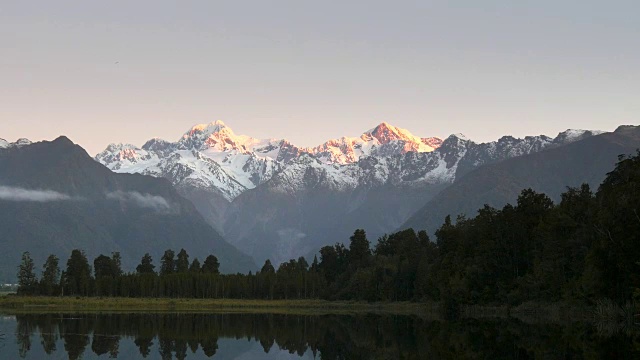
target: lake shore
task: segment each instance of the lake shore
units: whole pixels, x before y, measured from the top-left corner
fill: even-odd
[[[435,302],[376,302],[372,303],[355,301],[331,301],[315,299],[299,300],[214,299],[170,298],[62,297],[19,296],[0,296],[0,313],[14,314],[23,313],[64,313],[93,312],[172,312],[215,313],[262,313],[304,315],[345,314],[384,314],[417,316],[434,320],[443,320],[452,318],[483,319],[517,319],[525,323],[557,323],[613,321],[617,323],[631,318],[639,311],[635,306],[626,308],[616,306],[612,303],[608,303],[604,306],[591,306],[561,302],[555,303],[528,302],[516,306],[460,305],[452,316],[446,305]],[[626,310],[624,316],[620,316],[620,310]]]
[[[100,311],[182,311],[205,312],[232,312],[312,314],[335,313],[379,313],[412,314],[420,315],[437,313],[439,309],[438,303],[393,302],[385,303],[373,303],[349,301],[304,300],[205,299],[171,298],[143,298],[53,297],[8,296],[0,298],[0,311],[21,312]]]

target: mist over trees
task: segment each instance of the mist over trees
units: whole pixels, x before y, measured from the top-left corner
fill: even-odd
[[[302,257],[280,264],[277,270],[269,260],[255,273],[220,275],[218,258],[208,255],[202,264],[182,249],[177,253],[168,249],[161,258],[158,273],[149,253],[143,256],[134,273],[123,273],[120,264],[120,254],[100,255],[93,261],[93,271],[82,250],[73,250],[59,278],[58,260],[54,256],[46,260],[41,281],[37,280],[34,265],[28,253],[24,253],[18,270],[19,294],[29,295],[224,298],[268,299],[311,299],[385,301],[441,301],[472,304],[515,304],[531,300],[557,301],[562,300],[591,301],[606,297],[621,302],[640,297],[640,152],[635,156],[622,156],[595,194],[588,185],[567,189],[556,205],[544,194],[528,189],[523,190],[514,205],[507,205],[500,209],[485,206],[472,218],[458,216],[454,222],[449,215],[435,233],[435,241],[431,241],[427,232],[408,229],[382,237],[372,246],[363,229],[356,230],[346,246],[342,243],[323,247],[310,264]]]

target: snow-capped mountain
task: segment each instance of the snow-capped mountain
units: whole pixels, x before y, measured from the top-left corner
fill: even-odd
[[[30,145],[32,142],[29,140],[25,138],[21,138],[16,141],[17,142],[9,143],[7,140],[0,138],[0,149],[15,147],[21,147],[26,145]]]
[[[286,141],[273,139],[261,140],[242,135],[237,135],[220,120],[210,124],[195,125],[176,142],[170,142],[156,138],[150,140],[140,148],[129,144],[112,144],[96,156],[97,160],[115,172],[138,173],[167,178],[176,186],[192,186],[220,193],[226,200],[230,201],[244,191],[254,187],[269,179],[275,172],[280,170],[281,164],[299,153],[299,149]]]
[[[121,173],[139,173],[169,179],[183,195],[190,199],[217,230],[224,231],[222,224],[226,221],[225,214],[230,203],[242,193],[266,182],[276,174],[288,175],[283,170],[292,171],[297,167],[303,168],[305,160],[337,175],[336,186],[340,186],[352,176],[344,165],[352,164],[367,156],[385,157],[414,151],[427,152],[437,148],[443,141],[437,138],[420,138],[405,130],[383,123],[357,137],[332,140],[313,148],[301,148],[284,139],[258,139],[244,135],[237,135],[222,120],[211,123],[195,125],[174,142],[153,138],[141,147],[128,144],[111,144],[102,152],[96,155],[95,159],[113,171]],[[291,173],[291,187],[296,180]]]
[[[515,204],[522,189],[530,188],[545,194],[555,201],[561,200],[561,194],[566,192],[567,187],[579,187],[585,183],[596,189],[615,165],[620,154],[633,154],[640,145],[640,126],[620,126],[613,132],[595,136],[583,131],[565,131],[553,140],[556,144],[570,142],[567,146],[557,146],[548,150],[521,157],[516,157],[482,167],[458,179],[415,212],[399,229],[411,228],[428,230],[432,233],[443,223],[443,219],[450,214],[454,219],[457,214],[466,214],[470,217],[486,204],[499,209],[508,203]]]
[[[313,172],[325,188],[338,190],[353,188],[364,185],[371,186],[391,185],[396,186],[420,186],[424,184],[437,184],[452,183],[457,178],[482,165],[541,151],[547,148],[562,146],[582,138],[602,133],[598,131],[568,130],[553,138],[546,136],[528,136],[523,139],[505,136],[494,142],[477,144],[461,134],[450,135],[447,139],[438,141],[436,150],[422,143],[418,149],[426,151],[413,151],[403,147],[405,140],[388,140],[380,145],[367,148],[367,152],[363,151],[355,161],[343,161],[348,158],[347,154],[359,154],[350,150],[343,152],[332,152],[335,162],[327,162],[327,153],[323,151],[309,151],[287,163],[265,186],[270,186],[279,191],[288,193],[305,190],[309,185],[308,180]],[[387,155],[382,149],[401,144],[399,151],[389,151]],[[311,150],[324,149],[333,142],[328,142]],[[382,124],[375,129],[389,125]],[[362,135],[372,134],[372,130]]]
[[[140,148],[132,145],[113,144],[96,156],[97,160],[116,172],[136,172],[169,179],[178,189],[181,194],[191,200],[206,219],[232,243],[261,262],[268,258],[275,261],[287,260],[317,249],[324,244],[345,240],[355,228],[365,228],[374,237],[395,229],[437,193],[465,174],[483,165],[567,144],[598,133],[584,130],[568,130],[553,138],[542,135],[521,139],[505,136],[494,142],[478,144],[457,133],[444,139],[415,136],[407,130],[383,123],[357,137],[342,137],[311,148],[298,147],[283,139],[258,139],[243,135],[237,135],[221,121],[193,126],[175,142],[152,138]]]
[[[172,143],[161,139],[151,139],[140,148],[129,144],[111,144],[102,152],[95,156],[97,160],[115,172],[138,173],[168,178],[175,186],[186,185],[217,191],[230,202],[240,194],[261,184],[283,169],[286,164],[304,154],[308,154],[330,168],[337,164],[341,165],[354,163],[364,156],[389,156],[413,151],[422,152],[433,151],[442,141],[437,138],[418,138],[406,130],[383,123],[356,138],[345,137],[327,142],[314,148],[300,148],[283,139],[258,139],[243,135],[237,135],[220,120],[212,123],[195,125],[177,141]]]
[[[560,147],[578,139],[588,137],[597,133],[586,131],[569,131],[560,134],[555,138],[544,136],[534,136],[518,139],[506,136],[494,142],[478,144],[459,134],[448,136],[437,149],[431,152],[408,152],[387,156],[365,155],[355,162],[346,164],[326,164],[324,158],[305,153],[287,164],[267,182],[238,196],[227,210],[224,229],[226,238],[243,251],[251,255],[259,264],[268,258],[277,262],[316,251],[322,246],[346,241],[356,228],[366,229],[370,240],[396,229],[416,211],[442,190],[469,172],[481,166],[555,147]]]
[[[353,163],[364,156],[389,156],[402,153],[411,152],[431,152],[441,145],[442,140],[434,137],[430,138],[420,138],[412,134],[408,131],[383,122],[374,128],[367,131],[359,137],[343,137],[339,139],[333,139],[317,147],[305,149],[305,151],[313,154],[324,163],[331,164],[348,164]]]

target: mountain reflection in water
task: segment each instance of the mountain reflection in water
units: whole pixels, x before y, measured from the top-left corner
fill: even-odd
[[[0,359],[16,358],[39,359],[48,358],[91,359],[95,358],[200,359],[306,358],[327,359],[520,359],[640,358],[640,338],[637,333],[602,334],[589,324],[574,324],[570,326],[527,324],[514,320],[466,320],[459,322],[434,321],[412,316],[374,315],[317,315],[164,313],[126,313],[50,314],[24,314],[0,317],[0,332],[5,333],[0,346]]]

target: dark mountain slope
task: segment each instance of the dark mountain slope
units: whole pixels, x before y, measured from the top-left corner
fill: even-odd
[[[454,218],[459,214],[474,215],[485,203],[495,207],[501,207],[508,203],[514,203],[522,189],[529,188],[545,193],[556,201],[567,186],[576,187],[586,182],[595,190],[615,164],[619,155],[635,153],[636,149],[640,148],[640,126],[621,126],[614,132],[594,136],[563,146],[483,166],[469,173],[455,182],[437,195],[408,220],[401,228],[426,229],[432,233],[442,224],[445,217],[450,214]]]
[[[221,236],[207,224],[191,203],[180,196],[167,180],[136,174],[116,174],[94,160],[80,147],[63,136],[51,142],[43,142],[0,149],[0,188],[4,194],[0,199],[0,277],[13,279],[22,251],[30,251],[39,269],[48,254],[56,254],[64,265],[72,249],[79,248],[86,251],[90,261],[100,253],[109,254],[113,251],[121,251],[124,269],[132,270],[146,251],[152,255],[158,269],[163,250],[185,248],[192,258],[199,257],[201,262],[206,255],[213,253],[220,259],[221,270],[229,272],[246,271],[256,267],[251,259],[223,240]]]

